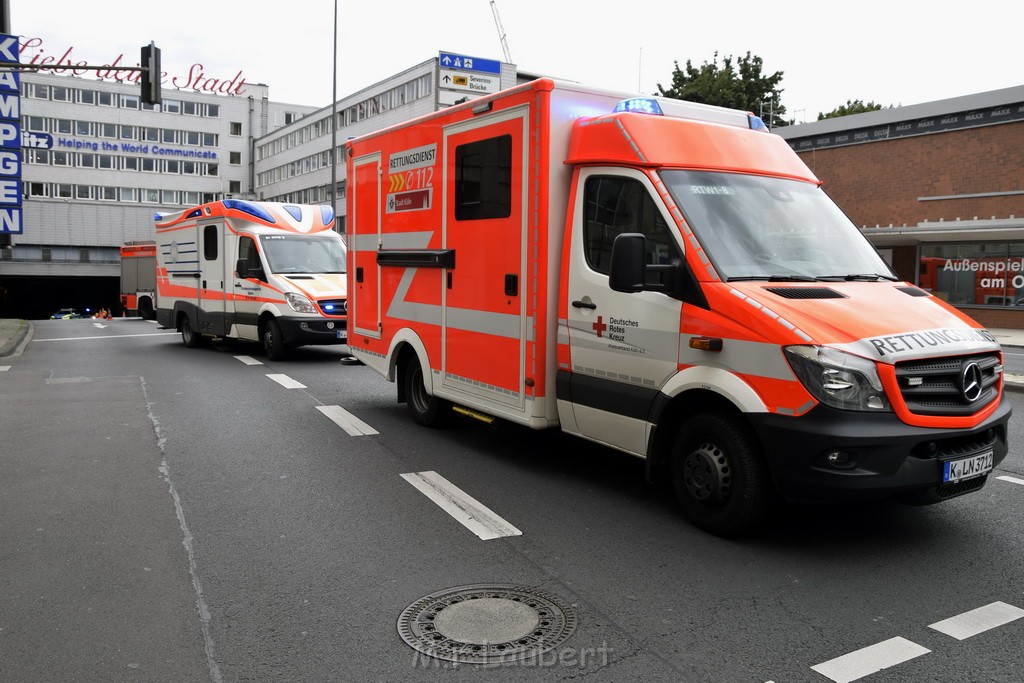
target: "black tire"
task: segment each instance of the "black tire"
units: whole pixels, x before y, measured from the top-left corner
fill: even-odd
[[[406,364],[403,375],[406,403],[413,418],[418,424],[429,427],[440,427],[446,422],[451,412],[451,406],[450,402],[427,393],[423,377],[423,371],[417,356],[412,356]]]
[[[189,317],[186,314],[182,319],[180,327],[182,340],[183,344],[188,348],[199,348],[202,344],[202,335],[194,330]]]
[[[282,332],[279,324],[276,320],[271,318],[267,322],[264,327],[262,337],[262,341],[265,352],[268,358],[273,361],[280,361],[284,359],[286,354],[286,349]]]
[[[147,297],[140,300],[138,312],[141,318],[145,320],[152,320],[156,319],[156,313],[153,307],[153,303],[151,299]]]
[[[726,537],[741,535],[755,531],[765,523],[773,503],[771,480],[757,441],[749,427],[737,417],[724,413],[711,413],[691,417],[684,422],[676,436],[671,456],[671,476],[674,492],[685,517],[696,526],[716,535]]]

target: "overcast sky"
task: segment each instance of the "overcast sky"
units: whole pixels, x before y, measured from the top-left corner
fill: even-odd
[[[607,89],[653,93],[659,84],[669,87],[675,61],[699,65],[719,55],[762,57],[765,75],[783,71],[781,100],[791,119],[811,121],[851,99],[882,104],[909,105],[1024,84],[1020,45],[1024,13],[1019,2],[938,3],[897,0],[845,3],[793,0],[784,4],[746,1],[632,0],[625,2],[569,2],[561,0],[496,0],[511,58],[520,70],[573,80]],[[499,61],[505,59],[490,0],[336,0],[296,0],[272,3],[265,0],[179,0],[157,3],[124,0],[11,0],[11,33],[43,41],[21,55],[24,62],[40,52],[57,59],[71,47],[73,61],[103,66],[123,53],[127,64],[137,65],[139,47],[152,41],[162,50],[163,71],[184,76],[198,63],[207,77],[229,81],[240,71],[246,81],[267,84],[273,101],[324,106],[331,102],[335,32],[332,25],[337,5],[337,95],[341,98],[446,51]]]

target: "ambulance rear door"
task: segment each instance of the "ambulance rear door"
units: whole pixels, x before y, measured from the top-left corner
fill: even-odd
[[[348,185],[351,202],[351,214],[348,218],[347,234],[348,248],[351,253],[349,268],[354,271],[349,275],[350,289],[347,293],[348,324],[350,337],[357,335],[374,339],[381,339],[381,323],[380,288],[382,284],[380,268],[377,262],[377,253],[381,240],[381,152],[374,152],[352,161],[353,176]]]
[[[201,218],[198,222],[199,265],[197,330],[204,334],[221,336],[225,333],[225,301],[226,263],[231,257],[225,254],[227,247],[223,236],[224,230],[224,222],[222,218]]]
[[[527,323],[524,284],[526,269],[526,209],[528,106],[524,105],[447,126],[444,133],[444,247],[454,253],[454,267],[447,269],[443,284],[442,356],[443,362],[442,384],[448,395],[458,392],[515,413],[525,412],[524,369],[527,337],[532,334]]]

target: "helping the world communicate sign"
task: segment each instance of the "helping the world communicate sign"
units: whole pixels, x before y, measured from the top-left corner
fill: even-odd
[[[20,79],[18,70],[5,65],[19,64],[19,37],[0,33],[0,233],[22,234],[22,193],[21,172],[22,160],[20,120]]]

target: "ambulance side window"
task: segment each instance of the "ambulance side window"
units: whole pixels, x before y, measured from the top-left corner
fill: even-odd
[[[457,220],[473,220],[497,218],[506,218],[511,215],[512,139],[510,134],[456,146],[455,152],[455,216]]]
[[[243,236],[239,238],[238,247],[238,259],[246,259],[250,277],[255,277],[260,279],[264,279],[262,267],[259,254],[254,239],[247,236]]]
[[[216,260],[218,257],[218,230],[217,226],[210,225],[203,228],[203,256],[205,260]]]
[[[612,248],[615,237],[623,233],[643,233],[646,238],[646,260],[649,265],[670,263],[681,258],[670,231],[660,212],[642,183],[634,179],[614,176],[594,176],[587,179],[584,191],[583,240],[587,263],[594,270],[603,274],[609,274]]]

